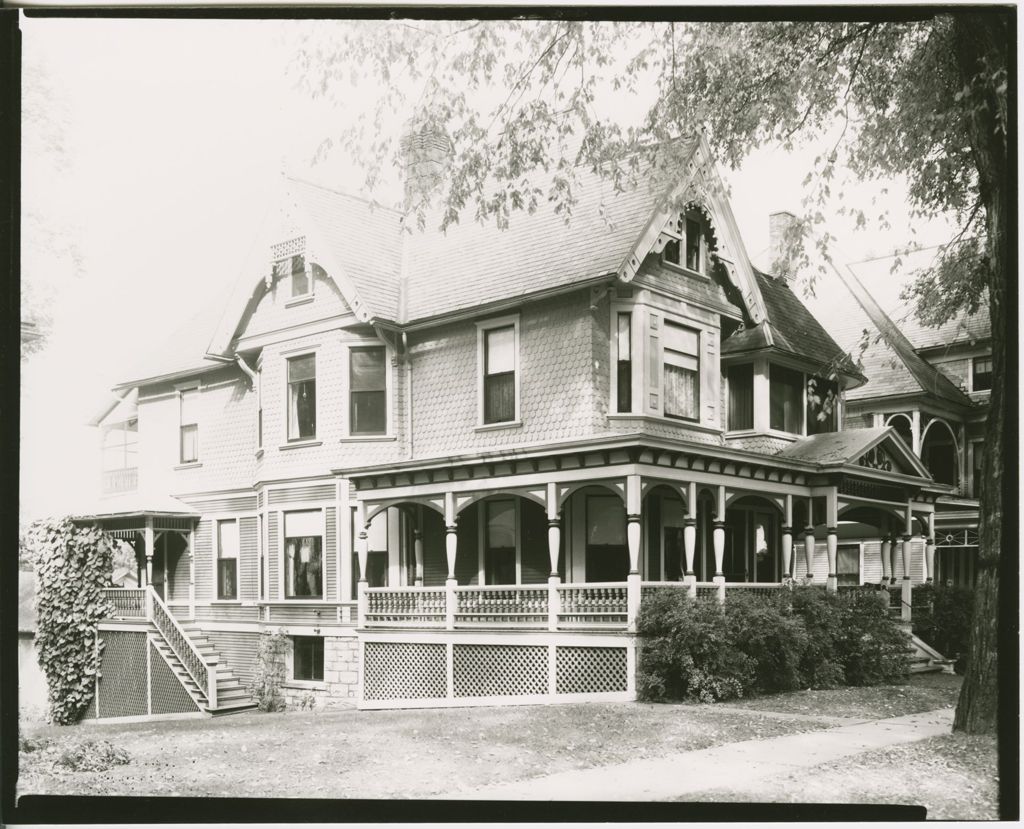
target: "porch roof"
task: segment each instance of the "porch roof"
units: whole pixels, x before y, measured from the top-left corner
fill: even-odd
[[[79,522],[89,521],[99,523],[112,520],[140,519],[142,527],[146,518],[175,518],[198,519],[201,514],[187,504],[172,496],[134,492],[101,500],[86,511],[72,516],[72,520]]]

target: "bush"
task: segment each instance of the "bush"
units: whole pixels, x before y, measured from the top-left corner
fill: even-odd
[[[33,738],[25,736],[19,736],[19,751],[23,753],[30,753],[44,750],[50,745],[50,741],[44,738]]]
[[[285,711],[287,704],[280,690],[286,674],[285,656],[290,646],[290,639],[283,630],[275,632],[265,632],[261,634],[257,644],[257,655],[254,675],[247,689],[254,698],[260,711],[267,712]]]
[[[642,603],[637,625],[639,634],[644,638],[638,673],[638,696],[645,700],[692,699],[707,702],[730,699],[742,696],[754,685],[755,662],[741,651],[731,646],[723,609],[714,600],[702,599],[693,602],[682,590],[660,591]]]
[[[948,658],[956,660],[956,671],[961,674],[966,663],[973,612],[974,591],[965,587],[945,587],[926,584],[914,588],[913,633]]]
[[[116,765],[124,765],[130,763],[130,755],[123,749],[116,747],[109,742],[104,740],[85,741],[64,750],[54,762],[55,767],[61,767],[73,771],[105,771]]]
[[[857,590],[838,595],[813,587],[798,587],[792,590],[778,590],[767,596],[731,591],[723,608],[712,599],[691,600],[683,590],[660,591],[642,601],[637,628],[642,641],[637,682],[638,696],[644,700],[689,699],[705,702],[731,699],[753,693],[893,682],[908,674],[908,637],[894,624],[875,592]]]

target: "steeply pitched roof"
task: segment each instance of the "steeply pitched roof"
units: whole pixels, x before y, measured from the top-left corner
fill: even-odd
[[[782,351],[824,366],[835,360],[845,373],[863,379],[862,375],[847,357],[845,349],[841,348],[804,304],[795,296],[785,279],[773,277],[755,270],[756,279],[768,312],[768,320],[761,325],[737,330],[722,345],[722,354],[736,354],[772,346]]]

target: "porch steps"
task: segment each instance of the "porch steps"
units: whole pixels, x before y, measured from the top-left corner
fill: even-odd
[[[910,634],[910,663],[909,670],[911,674],[945,671],[950,662],[937,651],[907,629]]]
[[[211,708],[208,704],[206,689],[200,689],[173,651],[156,629],[151,626],[151,631],[157,632],[153,642],[186,690],[202,711],[215,716],[241,712],[255,708],[256,704],[239,679],[224,665],[219,663],[218,655],[207,637],[199,633],[194,626],[184,625],[183,628],[198,651],[207,661],[217,664],[217,705]]]

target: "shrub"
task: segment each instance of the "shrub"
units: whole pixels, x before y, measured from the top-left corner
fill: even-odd
[[[105,771],[116,765],[124,765],[130,763],[130,756],[126,750],[117,747],[105,740],[92,741],[88,740],[65,749],[54,762],[54,766],[65,768],[72,771]]]
[[[750,658],[754,672],[754,689],[761,692],[786,691],[805,687],[801,665],[802,657],[808,646],[808,635],[803,622],[792,614],[792,600],[790,591],[780,589],[767,596],[735,591],[728,599],[724,608],[729,639],[737,649]]]
[[[639,698],[649,700],[676,699],[692,699],[708,702],[742,697],[755,683],[755,663],[748,655],[731,646],[723,609],[713,600],[691,600],[682,590],[659,591],[644,601],[638,619],[638,632],[644,639],[641,651],[637,685]]]
[[[925,584],[914,588],[913,633],[948,658],[956,660],[956,671],[961,674],[966,663],[973,610],[974,592],[966,587],[944,587]]]
[[[856,686],[874,685],[896,682],[907,675],[909,670],[909,643],[907,635],[889,616],[887,609],[872,591],[853,590],[838,595],[835,599],[841,619],[840,634],[836,642],[835,649],[842,664],[847,685]]]
[[[835,652],[834,643],[839,634],[841,622],[825,591],[812,586],[803,585],[794,587],[791,595],[792,611],[802,622],[807,638],[799,662],[799,668],[805,687],[824,689],[838,687],[844,683],[844,669]]]
[[[287,704],[280,690],[285,678],[285,656],[290,646],[290,639],[283,630],[274,632],[265,632],[261,634],[257,644],[257,655],[254,675],[247,689],[254,698],[260,711],[267,712],[285,711]]]
[[[37,521],[30,527],[30,538],[38,584],[36,599],[37,622],[36,643],[39,663],[48,679],[48,720],[58,724],[70,724],[79,720],[93,697],[102,643],[98,642],[97,623],[114,611],[103,592],[111,573],[112,541],[100,528],[77,526],[69,518]]]

